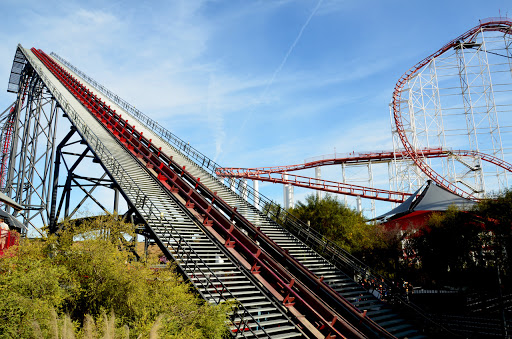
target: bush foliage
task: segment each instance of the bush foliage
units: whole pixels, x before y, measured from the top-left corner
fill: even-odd
[[[310,222],[310,226],[324,237],[345,249],[385,276],[393,279],[404,280],[427,287],[440,288],[447,286],[463,288],[487,288],[496,286],[499,274],[504,288],[512,290],[512,255],[512,190],[491,199],[481,201],[470,211],[459,211],[454,206],[443,212],[434,213],[423,228],[405,230],[384,228],[382,225],[367,223],[357,211],[349,208],[332,196],[328,195],[322,199],[318,199],[316,195],[308,195],[304,204],[300,202],[290,212],[304,222]],[[407,258],[402,254],[408,253]]]
[[[63,338],[74,337],[133,338],[143,337],[188,338],[221,338],[227,333],[226,321],[231,305],[212,306],[199,299],[174,271],[171,267],[155,270],[142,263],[130,261],[130,255],[122,239],[125,235],[132,235],[132,227],[113,217],[106,216],[92,219],[80,226],[69,227],[57,237],[53,235],[40,239],[23,239],[19,247],[9,249],[9,253],[0,259],[0,338]]]
[[[306,196],[305,203],[300,202],[289,212],[304,222],[309,222],[311,228],[318,232],[326,239],[335,243],[381,273],[392,277],[397,268],[400,249],[401,233],[394,231],[385,231],[381,226],[374,223],[367,223],[364,217],[357,211],[348,207],[334,196],[328,194],[321,199],[314,194]]]

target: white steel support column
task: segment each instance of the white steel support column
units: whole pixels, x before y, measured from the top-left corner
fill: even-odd
[[[361,215],[363,212],[362,204],[362,200],[361,196],[357,196],[356,199],[356,207],[357,213],[358,211]]]
[[[341,164],[342,174],[342,181],[343,183],[347,183],[346,172],[345,173],[346,164],[344,163]],[[348,205],[347,195],[343,195],[343,201],[345,206],[349,206]]]
[[[321,179],[321,167],[316,167],[315,170],[315,178],[317,179]],[[321,200],[322,198],[322,191],[318,190],[317,189],[316,193],[318,200]],[[320,180],[318,180],[317,183],[320,183]]]
[[[246,202],[248,199],[248,195],[247,184],[247,180],[248,179],[244,178],[242,180],[242,197]]]
[[[259,181],[255,180],[253,180],[254,198],[254,205],[258,210],[259,208]]]
[[[289,201],[289,207],[287,208],[294,208],[294,186],[290,184],[289,187],[288,195]]]
[[[368,187],[374,187],[373,176],[372,167],[372,163],[371,160],[368,164]],[[376,218],[376,209],[375,200],[371,199],[370,203],[371,205],[371,214],[372,218]]]
[[[290,184],[286,184],[284,185],[283,186],[283,193],[284,207],[286,210],[294,207],[293,194],[293,186]],[[283,173],[283,178],[285,181],[288,180],[288,175],[285,171],[285,173]]]

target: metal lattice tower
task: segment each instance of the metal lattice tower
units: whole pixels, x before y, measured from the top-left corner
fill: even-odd
[[[400,95],[400,102],[395,101],[391,108],[392,130],[394,150],[404,149],[403,138],[395,123],[396,113],[400,114],[403,131],[413,151],[420,154],[424,148],[439,147],[446,149],[464,149],[488,154],[502,160],[508,161],[512,160],[512,120],[510,116],[512,104],[509,98],[512,92],[511,41],[510,27],[505,24],[495,24],[490,21],[484,23],[455,40],[414,68],[405,79],[395,96]],[[424,161],[428,166],[458,188],[479,199],[508,188],[507,172],[501,168],[482,162],[480,157],[459,157],[453,156],[441,159],[428,159]],[[397,191],[411,192],[419,188],[428,177],[413,160],[394,160],[394,167],[390,171],[390,186]]]
[[[2,161],[1,165],[2,183],[2,191],[25,208],[17,216],[27,228],[40,232],[40,228],[47,226],[54,229],[59,218],[73,217],[86,202],[91,201],[105,212],[118,212],[119,196],[117,189],[112,180],[97,162],[95,157],[76,129],[66,118],[67,114],[42,77],[27,61],[21,49],[17,49],[9,84],[9,92],[17,93],[17,98],[12,107],[6,110],[2,116],[3,125],[1,138],[2,144]],[[100,200],[109,200],[110,196],[114,204],[113,208],[106,208]],[[94,191],[101,192],[98,198],[92,195]],[[10,213],[10,208],[6,205],[6,210]],[[99,177],[90,173],[99,173]],[[75,190],[75,194],[71,195],[71,190]]]

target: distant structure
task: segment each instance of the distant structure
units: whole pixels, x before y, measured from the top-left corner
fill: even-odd
[[[432,213],[447,211],[451,206],[455,206],[461,210],[469,210],[475,205],[474,201],[460,197],[436,185],[430,180],[407,199],[406,201],[390,211],[378,217],[377,220],[389,228],[397,228],[402,230],[413,229],[420,229],[425,225]]]
[[[361,198],[371,199],[371,213],[375,218],[375,199],[400,203],[430,180],[452,193],[471,200],[478,200],[503,191],[509,187],[508,178],[512,169],[512,57],[512,20],[505,18],[491,18],[480,21],[479,25],[447,43],[441,49],[425,58],[412,67],[400,78],[395,87],[390,108],[393,151],[357,152],[342,154],[326,155],[306,160],[303,164],[286,166],[251,168],[230,168],[216,169],[219,176],[253,179],[308,188],[357,197],[357,210],[362,210]],[[389,190],[373,188],[373,165],[388,164]],[[342,165],[342,182],[334,182],[321,179],[319,167],[337,164]],[[346,176],[346,169],[363,165],[368,174],[357,181]],[[289,174],[290,172],[315,167],[315,178]],[[289,202],[289,188],[285,192],[285,207]]]
[[[509,18],[489,18],[448,43],[436,52],[417,63],[400,78],[394,89],[391,106],[391,116],[394,151],[406,150],[410,159],[395,159],[391,181],[393,189],[406,192],[416,191],[429,178],[451,191],[465,197],[480,199],[494,192],[500,192],[509,187],[508,181],[509,171],[490,162],[483,161],[487,155],[506,162],[511,162],[512,140],[512,99],[512,37]],[[454,155],[441,160],[425,159],[422,155],[422,151],[433,147],[448,149],[469,150],[477,153],[465,156]]]

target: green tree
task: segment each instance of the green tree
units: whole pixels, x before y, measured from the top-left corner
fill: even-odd
[[[289,212],[304,222],[309,222],[311,227],[325,237],[325,238],[334,242],[341,247],[354,254],[363,254],[369,252],[374,249],[383,246],[384,239],[381,230],[373,224],[365,222],[364,218],[361,214],[345,205],[336,198],[331,195],[327,195],[323,198],[319,199],[316,194],[306,196],[305,203],[299,202],[296,207]]]
[[[492,240],[485,246],[490,250],[493,255],[492,260],[502,272],[510,281],[512,274],[512,191],[509,190],[503,194],[499,195],[493,199],[487,199],[482,201],[476,206],[475,211],[481,218],[486,230],[492,234]]]
[[[419,273],[422,278],[424,284],[434,284],[438,287],[446,285],[455,286],[467,286],[471,283],[476,283],[487,263],[486,253],[482,249],[482,245],[486,240],[486,233],[481,223],[475,217],[473,213],[461,211],[454,207],[450,207],[446,212],[433,214],[428,221],[426,227],[419,230],[411,239],[412,247],[416,250],[420,265]]]
[[[17,249],[12,247],[4,257],[0,259],[0,338],[30,338],[32,333],[32,322],[46,323],[50,321],[53,309],[60,309],[64,303],[74,292],[73,280],[66,267],[52,264],[52,260],[45,253],[45,242],[40,240],[22,240],[21,246]]]
[[[271,219],[277,222],[278,223],[283,223],[286,219],[286,211],[281,205],[276,203],[272,201],[273,202],[265,202],[262,209],[263,213],[265,214]]]
[[[0,333],[1,338],[53,337],[57,327],[55,323],[65,326],[68,314],[75,332],[85,336],[86,329],[103,333],[103,323],[116,323],[107,328],[114,328],[125,333],[129,329],[129,337],[147,336],[156,330],[162,337],[221,338],[226,332],[227,315],[232,305],[228,304],[213,306],[206,303],[191,292],[191,286],[184,283],[172,268],[154,270],[141,263],[129,261],[130,255],[121,238],[132,234],[132,227],[113,217],[99,217],[80,225],[68,226],[60,235],[36,240],[23,239],[19,247],[0,259],[0,301]],[[112,311],[116,314],[106,318]]]

